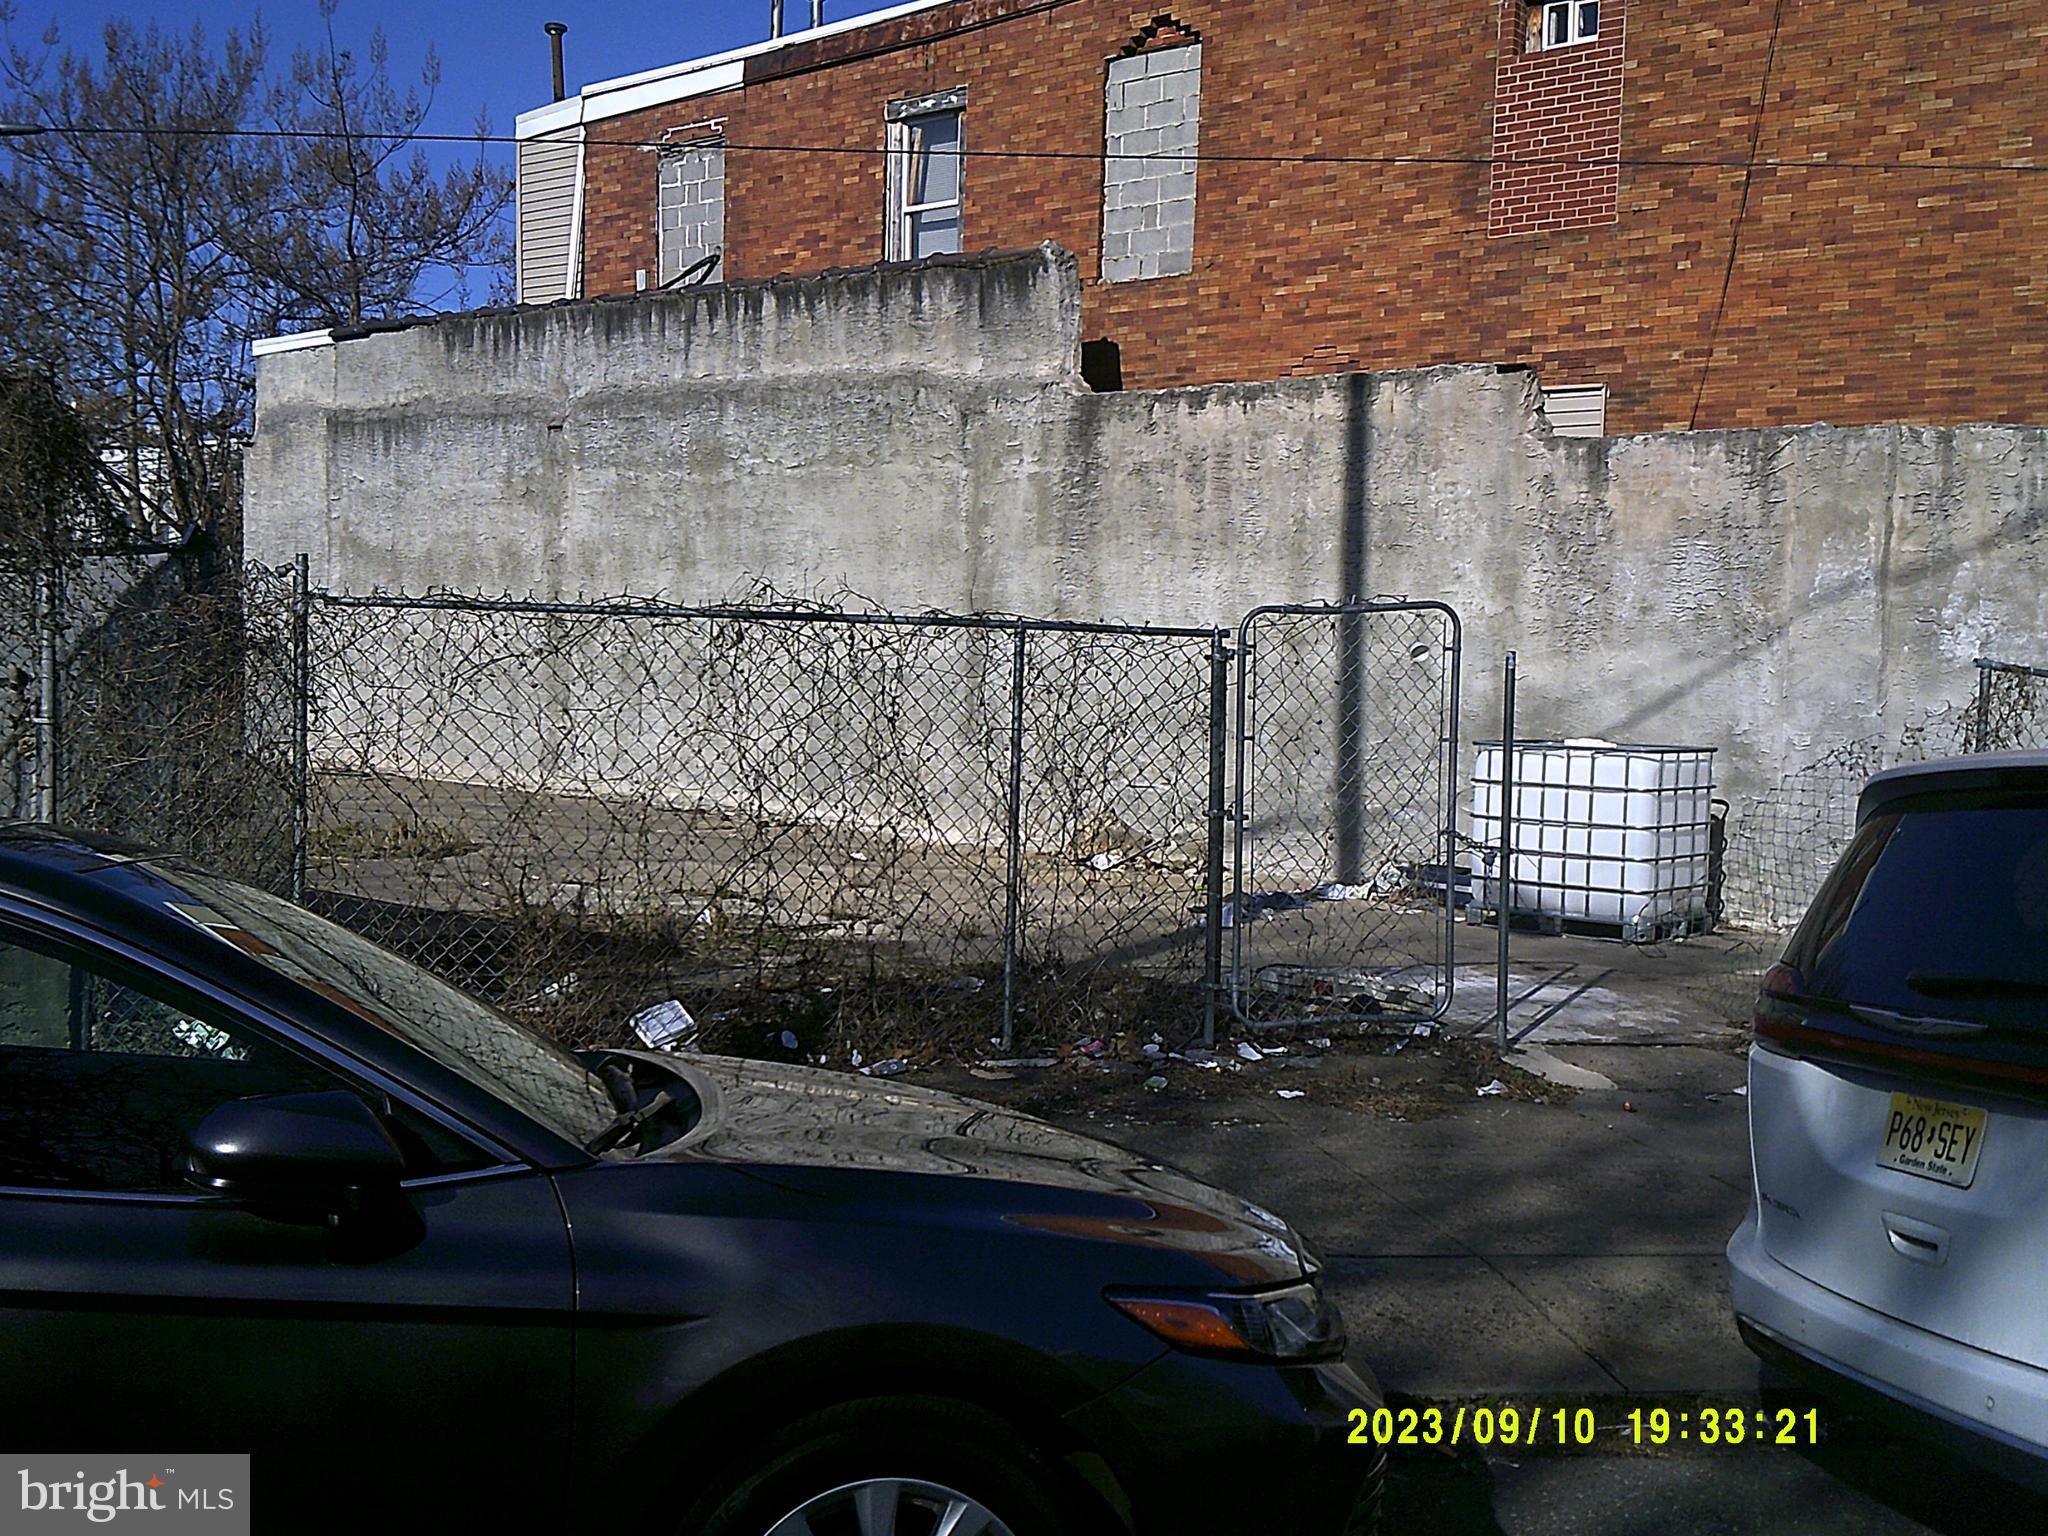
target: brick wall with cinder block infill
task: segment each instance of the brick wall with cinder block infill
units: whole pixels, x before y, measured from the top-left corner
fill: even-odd
[[[890,101],[967,86],[963,250],[1059,243],[1079,256],[1086,339],[1115,341],[1124,384],[1135,389],[1473,361],[1533,366],[1546,386],[1609,386],[1607,427],[1618,434],[1688,426],[1727,428],[1809,423],[2048,422],[2048,290],[2041,273],[2048,176],[1944,168],[2039,160],[2048,107],[2048,0],[1965,0],[1943,6],[1837,0],[1725,0],[1709,7],[1603,3],[1597,43],[1525,55],[1526,0],[1454,0],[1398,9],[1342,0],[1183,0],[1165,19],[1201,41],[1200,163],[1190,257],[1180,273],[1115,282],[1131,253],[1103,249],[1109,72],[1161,17],[1162,0],[957,0],[747,58],[743,85],[591,123],[583,291],[621,295],[656,266],[656,156],[634,146],[706,117],[728,118],[726,261],[718,276],[738,281],[872,264],[885,254],[885,114]],[[1491,160],[1526,143],[1574,154],[1619,145],[1625,165],[1509,171]],[[1729,268],[1752,142],[1761,156]],[[747,146],[839,146],[859,153],[776,153]],[[1906,170],[1858,168],[1863,161],[1926,163]]]
[[[665,285],[699,263],[703,258],[722,249],[724,238],[724,146],[716,140],[663,149],[659,158],[659,282]]]
[[[1104,207],[1101,277],[1108,282],[1187,274],[1193,270],[1198,182],[1198,160],[1173,158],[1177,152],[1192,156],[1200,150],[1201,46],[1197,43],[1149,47],[1109,62],[1106,89]]]

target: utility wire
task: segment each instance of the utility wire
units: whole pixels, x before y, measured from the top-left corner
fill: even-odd
[[[1946,175],[2048,175],[2048,164],[2025,161],[1958,161],[1815,157],[1765,160],[1717,157],[1582,155],[1509,156],[1482,154],[1407,155],[1243,153],[1207,151],[1112,154],[1102,150],[1011,149],[977,147],[928,151],[935,158],[1102,163],[1107,159],[1205,164],[1417,167],[1582,166],[1753,171],[1871,172]],[[653,150],[665,147],[660,139],[417,133],[377,133],[306,129],[39,125],[39,135],[93,137],[245,138],[334,142],[401,142],[477,146],[551,143]],[[747,143],[727,140],[723,147],[730,152],[878,158],[901,152],[882,146]]]

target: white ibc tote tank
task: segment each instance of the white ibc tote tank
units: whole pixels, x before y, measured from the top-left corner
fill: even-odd
[[[1583,741],[1515,741],[1513,769],[1513,834],[1509,892],[1512,912],[1555,924],[1596,928],[1638,942],[1702,931],[1710,925],[1710,857],[1714,748]],[[1501,742],[1479,742],[1472,780],[1472,837],[1489,851],[1500,845]],[[1498,904],[1485,860],[1475,860],[1474,901],[1492,911]]]

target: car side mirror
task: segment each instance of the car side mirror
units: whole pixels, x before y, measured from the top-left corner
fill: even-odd
[[[345,1215],[361,1211],[396,1192],[404,1171],[404,1156],[381,1120],[357,1096],[343,1091],[258,1097],[224,1103],[207,1115],[189,1136],[182,1168],[187,1182],[201,1190],[282,1215]]]

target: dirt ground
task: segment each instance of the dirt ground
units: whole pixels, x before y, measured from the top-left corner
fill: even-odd
[[[949,1063],[916,1075],[919,1082],[1051,1119],[1175,1123],[1214,1123],[1258,1118],[1287,1092],[1354,1115],[1397,1122],[1435,1118],[1490,1097],[1538,1104],[1567,1102],[1576,1091],[1501,1062],[1486,1041],[1398,1034],[1314,1036],[1298,1031],[1287,1038],[1223,1039],[1216,1050],[1177,1051],[1161,1042],[1114,1039],[1100,1058],[1072,1047],[1050,1067],[988,1067]],[[1257,1061],[1242,1058],[1238,1046],[1258,1053]],[[1144,1055],[1145,1044],[1156,1044],[1158,1054]]]

